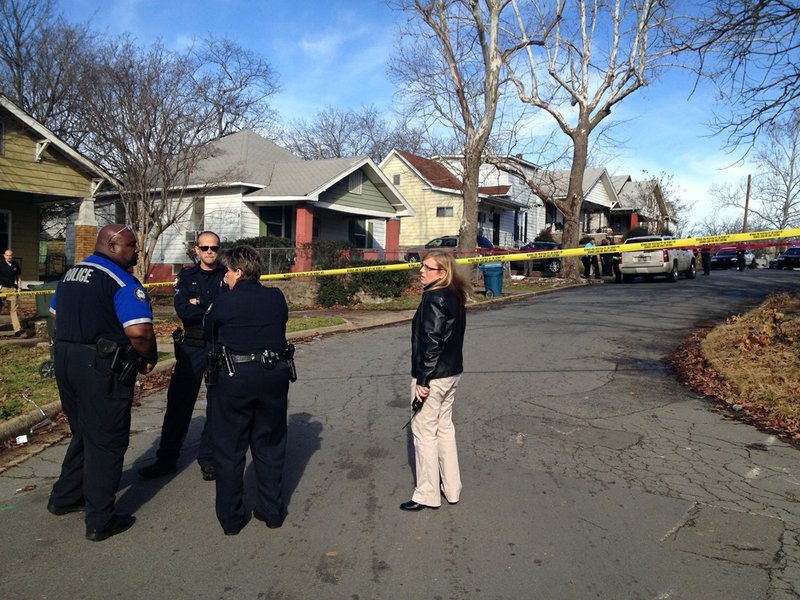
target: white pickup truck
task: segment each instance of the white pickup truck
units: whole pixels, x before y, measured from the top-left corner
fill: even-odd
[[[680,273],[684,274],[687,279],[693,279],[696,275],[696,262],[693,250],[689,249],[659,249],[655,250],[623,251],[620,258],[620,268],[624,282],[629,283],[633,281],[636,276],[643,276],[647,279],[651,279],[655,276],[665,276],[667,280],[673,282],[677,281]],[[675,239],[671,236],[653,235],[630,238],[623,244],[633,244]]]

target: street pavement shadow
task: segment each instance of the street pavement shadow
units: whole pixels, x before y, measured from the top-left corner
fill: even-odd
[[[321,434],[324,426],[318,421],[312,420],[311,414],[304,412],[288,415],[288,441],[283,476],[283,497],[284,503],[287,508],[291,505],[291,499],[301,480],[304,472],[312,457],[321,447]],[[247,508],[255,505],[257,489],[256,488],[255,471],[251,460],[245,472],[245,480],[244,501]]]
[[[174,479],[187,469],[196,468],[198,479],[201,475],[196,461],[201,436],[205,421],[205,417],[197,417],[192,419],[177,465],[177,471],[173,474],[149,480],[144,479],[137,473],[142,467],[152,464],[156,459],[156,453],[159,447],[160,435],[155,437],[150,448],[143,452],[122,475],[119,488],[121,492],[118,496],[116,504],[122,511],[134,514]]]

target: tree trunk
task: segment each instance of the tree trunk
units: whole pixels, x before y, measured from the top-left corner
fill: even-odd
[[[581,130],[588,131],[588,123],[586,126],[577,128],[576,134],[572,136],[573,146],[573,156],[567,193],[563,208],[559,207],[565,215],[565,225],[562,240],[563,249],[578,247],[578,242],[581,236],[580,217],[580,211],[583,204],[583,180],[587,165],[588,149],[588,133],[582,135]],[[581,271],[581,262],[579,257],[573,257],[563,261],[562,271],[565,279],[579,279]]]
[[[474,253],[476,249],[478,228],[478,188],[480,165],[480,155],[474,158],[468,154],[465,157],[463,180],[463,210],[459,238],[459,254],[463,257]]]

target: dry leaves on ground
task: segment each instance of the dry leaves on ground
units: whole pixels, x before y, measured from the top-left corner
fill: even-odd
[[[771,297],[758,308],[746,314],[731,317],[724,323],[712,329],[706,328],[696,330],[674,354],[671,362],[687,385],[713,400],[716,405],[735,417],[787,438],[800,441],[800,294],[790,295],[783,294]]]

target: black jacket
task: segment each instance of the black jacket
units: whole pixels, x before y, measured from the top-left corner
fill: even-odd
[[[288,320],[288,308],[283,293],[277,288],[268,288],[261,285],[260,280],[241,280],[237,282],[233,289],[217,296],[204,321],[206,338],[226,347],[234,354],[260,353],[266,350],[283,351],[287,345],[285,334],[286,324]]]
[[[418,385],[429,387],[431,380],[456,375],[463,372],[463,342],[466,325],[465,309],[455,292],[447,288],[424,291],[421,302],[412,320],[412,376],[415,377]]]
[[[183,270],[178,274],[174,286],[174,305],[177,316],[181,319],[186,330],[202,329],[203,318],[208,308],[214,301],[218,294],[228,290],[224,280],[227,269],[219,264],[212,271],[206,271],[196,265]],[[198,299],[199,303],[195,304],[190,303],[190,299]]]

